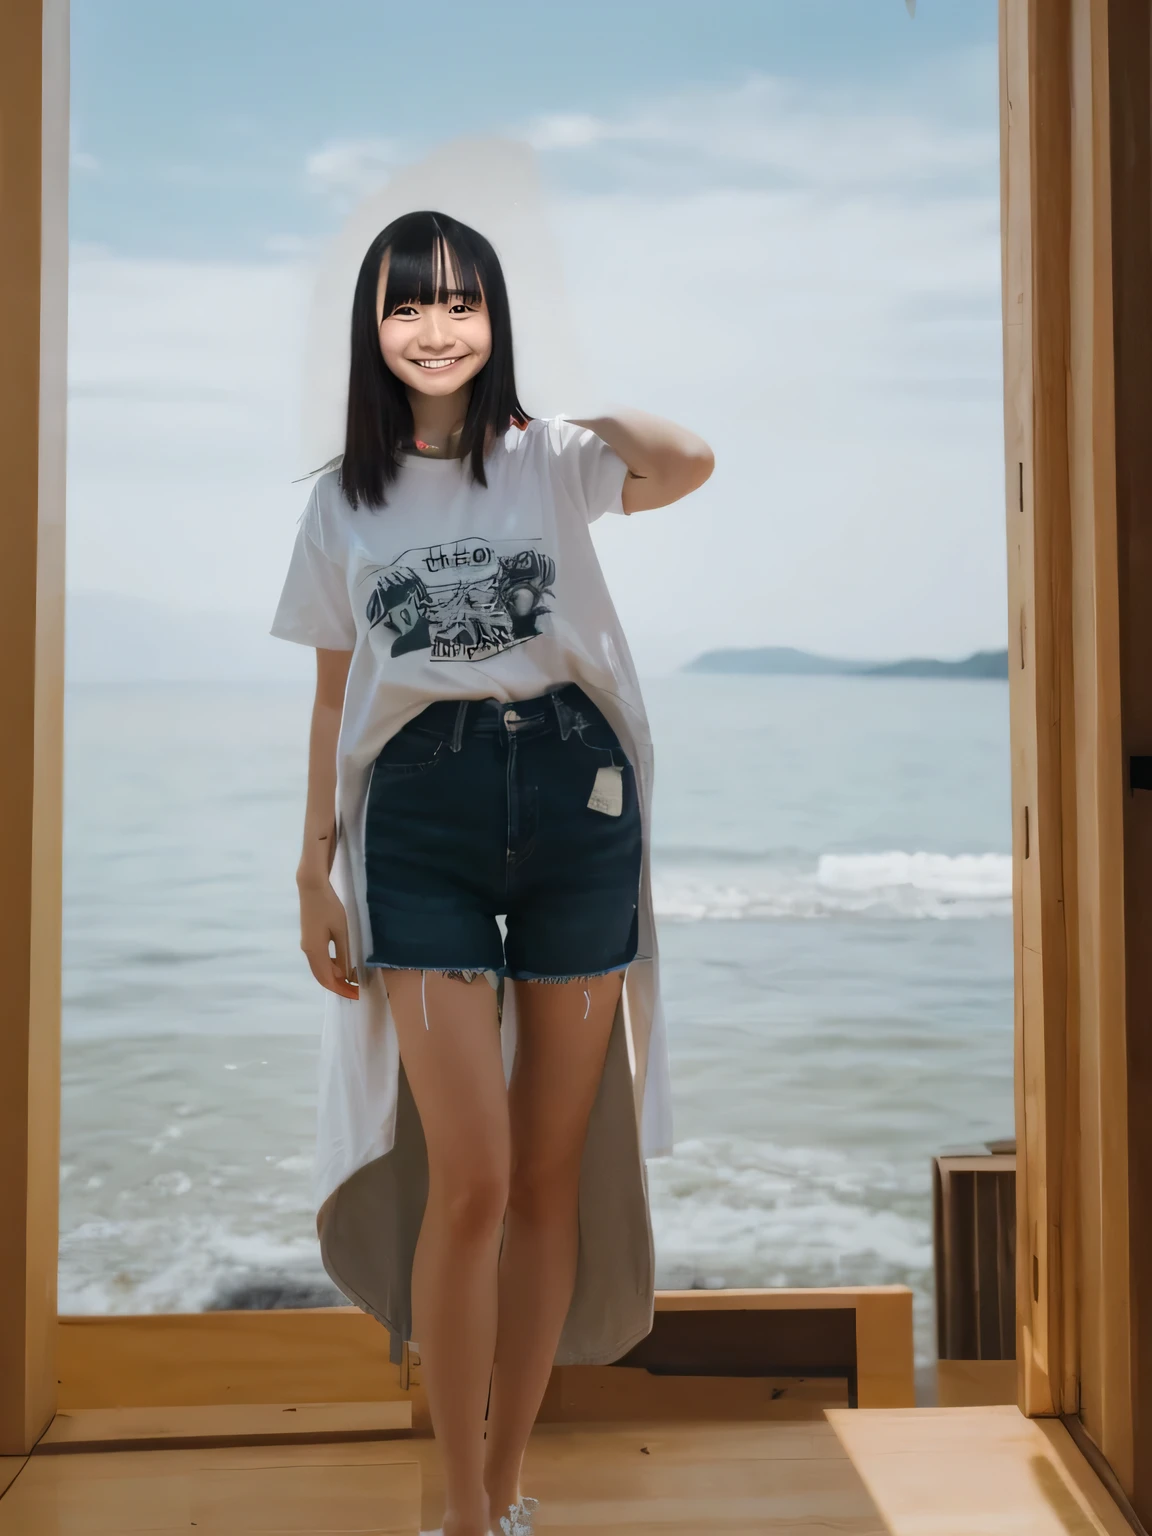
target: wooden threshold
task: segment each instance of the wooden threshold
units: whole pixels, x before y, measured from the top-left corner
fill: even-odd
[[[32,1452],[37,1455],[136,1450],[370,1442],[412,1436],[412,1405],[406,1401],[380,1403],[215,1405],[183,1407],[89,1409],[59,1412]]]
[[[402,1387],[399,1368],[389,1361],[387,1331],[353,1306],[317,1309],[61,1317],[58,1326],[58,1410],[276,1404],[411,1403],[415,1432],[428,1432],[427,1408],[417,1366],[407,1387]],[[671,1314],[726,1313],[778,1314],[778,1333],[785,1342],[802,1329],[821,1331],[813,1315],[827,1311],[829,1335],[849,1318],[848,1359],[779,1359],[754,1378],[764,1393],[784,1381],[810,1383],[803,1389],[786,1387],[796,1397],[822,1392],[827,1407],[843,1401],[837,1381],[854,1370],[857,1403],[862,1407],[900,1407],[914,1404],[911,1291],[901,1286],[657,1292],[655,1338],[667,1330]],[[549,1389],[550,1410],[563,1419],[567,1400],[581,1419],[597,1401],[604,1419],[657,1412],[644,1404],[680,1392],[690,1413],[691,1389],[672,1386],[675,1369],[643,1365],[557,1368]],[[732,1407],[757,1394],[739,1370],[730,1375]],[[817,1389],[810,1385],[822,1372],[832,1379]],[[591,1390],[588,1373],[601,1373],[601,1384]],[[731,1332],[733,1321],[717,1318],[717,1328]],[[708,1373],[706,1364],[692,1368],[700,1377]]]

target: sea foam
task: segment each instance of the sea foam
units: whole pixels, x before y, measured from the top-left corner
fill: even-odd
[[[916,1166],[895,1167],[882,1157],[813,1146],[786,1146],[730,1135],[716,1135],[678,1141],[671,1155],[648,1162],[659,1287],[671,1288],[907,1282],[926,1297],[931,1261],[930,1233]],[[156,1206],[144,1195],[122,1202],[129,1213],[115,1220],[91,1219],[70,1227],[62,1235],[59,1292],[62,1312],[95,1314],[185,1312],[232,1304],[247,1291],[266,1295],[265,1305],[299,1305],[304,1292],[310,1305],[342,1302],[325,1279],[310,1231],[311,1214],[303,1188],[299,1199],[282,1204],[252,1191],[246,1204],[233,1199],[217,1214],[175,1215],[168,1204]]]
[[[869,854],[823,854],[814,867],[720,859],[709,869],[656,862],[652,883],[657,917],[674,921],[745,920],[788,918],[871,917],[893,919],[938,919],[1005,917],[1011,916],[1012,856],[996,853],[954,855],[926,852],[889,851]]]

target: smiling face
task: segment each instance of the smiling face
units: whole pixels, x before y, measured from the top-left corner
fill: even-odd
[[[415,299],[395,304],[385,313],[389,263],[387,253],[380,269],[377,292],[377,316],[381,353],[388,368],[406,387],[425,395],[446,396],[456,393],[480,372],[491,355],[492,339],[489,315],[482,296],[464,294],[457,272],[445,272],[436,282],[439,301],[425,303]]]

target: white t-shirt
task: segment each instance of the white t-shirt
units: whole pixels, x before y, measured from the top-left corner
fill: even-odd
[[[622,512],[623,460],[596,434],[560,417],[511,428],[484,460],[488,487],[477,486],[462,461],[407,456],[382,508],[351,507],[333,469],[317,478],[303,515],[271,633],[312,647],[352,651],[337,750],[336,847],[331,879],[348,915],[350,954],[361,980],[357,1001],[326,992],[317,1123],[316,1196],[323,1263],[345,1294],[386,1323],[393,1334],[393,1359],[410,1323],[409,1260],[418,1225],[410,1191],[419,1184],[423,1142],[401,1099],[398,1043],[381,974],[363,966],[370,932],[364,871],[364,822],[371,765],[390,736],[433,700],[492,697],[508,702],[534,697],[568,681],[581,685],[609,720],[635,769],[643,838],[637,959],[627,970],[582,1166],[581,1264],[557,1363],[601,1363],[618,1357],[651,1327],[653,1260],[642,1158],[671,1152],[671,1093],[658,979],[650,871],[652,744],[635,670],[596,555],[588,525],[606,511]],[[516,983],[505,988],[500,1036],[506,1073],[510,1075],[516,1040]]]
[[[618,650],[623,637],[603,634],[605,590],[586,525],[607,511],[622,512],[621,492],[627,466],[597,434],[559,418],[511,428],[486,460],[487,489],[476,484],[463,461],[407,455],[382,508],[352,508],[340,489],[337,469],[320,476],[305,509],[272,634],[317,647],[355,651],[348,698],[352,719],[375,741],[379,733],[363,715],[369,699],[389,718],[399,707],[444,698],[527,699],[604,664],[606,638]]]

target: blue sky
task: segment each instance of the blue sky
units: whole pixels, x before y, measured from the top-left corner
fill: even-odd
[[[881,657],[911,650],[953,654],[1004,640],[995,0],[920,0],[912,21],[903,0],[655,0],[548,5],[442,3],[410,9],[358,0],[73,0],[71,242],[70,584],[264,623],[276,595],[299,498],[296,431],[307,307],[324,246],[364,197],[450,139],[495,133],[532,144],[586,360],[617,396],[689,422],[714,442],[718,473],[683,506],[596,531],[606,568],[642,666],[673,666],[706,644],[790,644]],[[723,602],[698,601],[701,528],[718,529],[755,579],[723,583]]]
[[[941,85],[943,60],[955,68],[968,53],[987,54],[996,39],[996,0],[922,0],[914,23],[899,0],[583,0],[574,6],[447,0],[408,7],[372,0],[73,0],[73,145],[80,158],[72,193],[73,238],[137,254],[261,256],[269,233],[313,234],[325,226],[326,208],[310,192],[303,166],[325,140],[393,139],[414,155],[446,137],[498,131],[545,113],[614,113],[624,104],[689,88],[733,89],[752,75],[776,76],[911,105]],[[962,78],[942,105],[957,122],[985,122],[995,111],[995,78],[991,72],[975,91]]]

